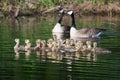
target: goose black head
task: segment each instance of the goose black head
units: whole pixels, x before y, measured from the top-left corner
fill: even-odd
[[[63,16],[65,13],[65,9],[61,8],[59,11],[59,17],[62,13]]]

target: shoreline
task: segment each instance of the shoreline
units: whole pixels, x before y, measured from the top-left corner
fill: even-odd
[[[83,3],[78,3],[80,4],[75,3],[65,4],[61,4],[54,7],[51,6],[47,7],[42,7],[44,8],[39,7],[35,7],[36,4],[34,3],[23,3],[23,2],[15,4],[16,5],[10,4],[6,5],[6,6],[1,3],[0,5],[1,7],[0,17],[4,17],[9,16],[13,17],[28,16],[33,16],[37,15],[40,16],[55,15],[58,13],[59,8],[64,8],[73,10],[75,13],[75,15],[82,16],[111,16],[109,17],[114,16],[120,16],[120,2],[118,1],[110,3],[111,2],[107,3],[97,3],[93,4],[92,1],[86,1]]]

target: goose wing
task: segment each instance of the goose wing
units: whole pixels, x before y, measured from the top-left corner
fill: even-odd
[[[95,35],[101,32],[105,31],[105,29],[95,28],[83,28],[79,30],[78,29],[78,33],[83,34],[90,35],[92,35],[90,36]]]

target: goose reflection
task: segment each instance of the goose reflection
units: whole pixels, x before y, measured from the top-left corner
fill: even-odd
[[[55,52],[49,51],[51,52],[40,51],[36,51],[36,58],[37,60],[46,61],[48,59],[52,60],[50,61],[54,63],[58,63],[62,62],[63,58],[64,59],[68,60],[67,62],[67,64],[69,64],[70,66],[71,62],[69,60],[78,60],[82,59],[86,61],[92,61],[96,62],[97,60],[97,54],[96,53],[86,52],[77,52],[73,53],[67,52],[63,53],[59,52]],[[28,60],[30,59],[31,50],[27,50],[25,53],[25,59]],[[15,56],[15,60],[18,60],[20,56],[18,51]]]

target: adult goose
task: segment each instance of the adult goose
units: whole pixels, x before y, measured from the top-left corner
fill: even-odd
[[[63,34],[66,33],[64,34],[68,33],[69,35],[70,29],[72,27],[64,25],[61,24],[64,14],[64,9],[62,9],[59,11],[61,15],[60,16],[60,17],[57,22],[53,29],[52,28],[52,33],[61,33]]]
[[[69,10],[65,12],[70,15],[72,19],[72,22],[70,31],[70,35],[71,39],[72,37],[76,38],[74,37],[81,38],[94,38],[99,37],[102,32],[106,30],[105,29],[93,28],[84,28],[77,30],[76,27],[74,15],[74,12],[72,10]]]

